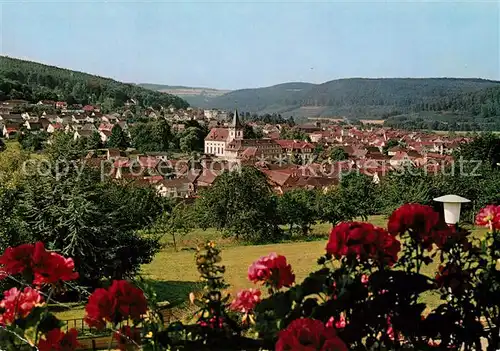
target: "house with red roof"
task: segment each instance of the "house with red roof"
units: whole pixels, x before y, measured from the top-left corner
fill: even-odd
[[[21,124],[15,123],[7,123],[3,126],[3,130],[2,132],[3,136],[7,139],[13,138],[14,137],[20,132]]]
[[[307,159],[313,156],[314,144],[306,141],[290,140],[286,140],[283,139],[274,141],[279,145],[280,145],[284,153],[285,153],[289,156],[295,155],[297,154],[302,156],[302,157]]]
[[[63,101],[58,101],[55,103],[55,107],[58,109],[66,109],[68,105],[67,102]]]

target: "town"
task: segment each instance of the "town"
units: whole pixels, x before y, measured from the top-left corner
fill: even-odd
[[[291,126],[287,124],[252,122],[243,123],[238,111],[203,110],[192,108],[182,109],[168,108],[161,111],[146,109],[143,116],[149,121],[165,120],[170,126],[171,130],[181,134],[189,123],[195,123],[209,131],[204,137],[203,146],[194,165],[191,158],[170,152],[155,151],[142,153],[133,148],[106,147],[111,136],[113,128],[119,128],[128,139],[135,123],[131,119],[134,115],[129,108],[135,105],[137,101],[128,101],[122,113],[102,113],[98,105],[72,105],[59,101],[40,101],[35,105],[52,109],[53,115],[42,112],[40,116],[32,112],[12,113],[21,106],[30,106],[26,100],[6,100],[0,106],[0,125],[5,139],[13,139],[22,134],[45,133],[50,136],[56,133],[69,134],[75,140],[85,140],[97,134],[103,148],[89,150],[85,159],[88,165],[100,166],[100,161],[113,165],[107,175],[116,179],[126,179],[140,186],[153,186],[163,197],[186,198],[197,196],[199,190],[211,185],[222,172],[241,165],[254,166],[264,173],[277,195],[298,188],[327,190],[338,183],[342,173],[355,171],[372,177],[374,184],[390,172],[408,166],[425,169],[429,173],[437,173],[453,162],[452,152],[463,143],[470,141],[471,137],[440,135],[428,132],[397,130],[369,123],[359,126],[348,125],[335,118],[325,118]],[[260,138],[248,138],[244,130],[250,130],[253,137],[259,134]],[[291,129],[298,137],[283,135]]]

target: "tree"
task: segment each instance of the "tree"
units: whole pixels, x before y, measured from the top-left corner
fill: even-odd
[[[353,214],[348,212],[345,205],[345,202],[338,188],[333,188],[324,193],[318,193],[317,202],[317,211],[319,218],[321,221],[330,223],[333,226],[342,221],[349,220],[353,220],[354,218]]]
[[[262,130],[253,127],[247,124],[244,125],[243,134],[245,139],[262,139],[263,135]]]
[[[193,222],[192,213],[189,207],[182,202],[180,202],[174,206],[170,212],[164,212],[163,214],[154,225],[154,230],[162,234],[167,234],[171,236],[173,241],[174,248],[177,252],[177,244],[176,239],[178,235],[186,235],[193,227]]]
[[[44,132],[35,132],[25,131],[19,135],[18,140],[21,145],[23,149],[34,151],[38,151],[43,149],[44,144],[47,139],[47,134]]]
[[[500,163],[500,137],[492,133],[483,133],[477,137],[471,142],[462,144],[455,155],[455,159],[474,160],[487,163],[494,168],[498,167],[498,163]]]
[[[179,140],[179,145],[180,149],[184,152],[203,151],[204,145],[204,140],[205,136],[204,132],[201,128],[195,127],[188,127],[183,131]]]
[[[4,140],[0,138],[0,152],[5,150],[6,148],[5,142],[3,141]]]
[[[295,127],[292,128],[288,127],[283,127],[280,133],[280,138],[282,139],[295,140],[309,140],[309,138],[307,134],[303,131]]]
[[[203,192],[197,202],[196,206],[199,216],[198,221],[205,228],[211,226],[223,231],[227,235],[232,235],[237,239],[241,239],[251,242],[263,242],[277,240],[280,232],[275,214],[276,210],[276,201],[268,184],[265,175],[255,168],[246,166],[238,170],[224,173],[217,177],[212,186]]]
[[[335,226],[339,221],[352,220],[358,217],[365,219],[370,215],[375,214],[378,210],[378,193],[377,185],[373,182],[371,177],[361,174],[351,172],[346,174],[342,174],[340,183],[336,188],[330,189],[324,194],[318,195],[318,214],[322,221],[330,223]]]
[[[339,147],[335,147],[334,149],[333,147],[329,154],[331,160],[336,161],[340,161],[347,160],[349,155],[348,154],[345,150]]]
[[[85,150],[84,145],[74,140],[73,136],[71,134],[67,134],[61,131],[56,131],[58,132],[53,133],[46,147],[46,152],[49,157],[52,161],[61,160],[74,160],[79,159],[85,154]]]
[[[393,139],[389,139],[386,144],[383,148],[383,153],[386,154],[387,154],[389,149],[391,149],[391,148],[399,145],[399,141]]]
[[[175,140],[174,136],[171,132],[170,127],[166,121],[162,119],[161,120],[146,123],[142,122],[136,123],[130,130],[132,146],[143,152],[168,151],[173,146],[175,146]]]
[[[103,146],[101,138],[98,132],[96,131],[94,131],[90,137],[86,139],[86,144],[85,148],[88,150],[93,150],[101,148]]]
[[[139,270],[141,265],[149,262],[160,247],[159,239],[138,231],[152,224],[162,211],[162,199],[158,197],[154,190],[134,187],[110,181],[101,182],[99,172],[91,169],[71,170],[67,174],[34,175],[27,178],[11,208],[11,220],[16,219],[17,226],[13,230],[23,237],[29,238],[29,242],[42,241],[50,248],[74,258],[76,268],[80,275],[80,283],[85,286],[97,286],[102,278],[121,279],[133,276]]]
[[[110,147],[118,148],[123,149],[127,148],[129,145],[128,138],[124,131],[122,129],[118,124],[115,124],[112,129],[111,134],[107,142],[107,146]]]
[[[291,236],[295,225],[299,227],[303,236],[306,236],[310,230],[312,224],[314,224],[317,219],[316,196],[316,191],[299,188],[300,189],[295,189],[285,192],[282,196],[278,197],[277,212],[283,224],[289,224],[289,232]]]
[[[341,176],[341,180],[339,186],[340,197],[344,203],[344,210],[350,218],[360,217],[366,220],[368,216],[374,214],[378,209],[377,202],[377,186],[373,181],[372,177],[355,172],[350,172]]]

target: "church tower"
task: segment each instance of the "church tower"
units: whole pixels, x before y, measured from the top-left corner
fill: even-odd
[[[232,140],[239,140],[243,139],[243,126],[240,121],[239,118],[238,112],[236,109],[231,123],[229,127],[229,139]]]

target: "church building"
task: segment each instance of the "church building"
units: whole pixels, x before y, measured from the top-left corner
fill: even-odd
[[[247,159],[272,159],[278,157],[282,152],[281,146],[273,140],[269,139],[244,139],[243,126],[239,119],[238,113],[236,109],[231,124],[226,128],[212,128],[210,132],[205,139],[204,149],[206,155],[212,155],[227,160],[232,160],[244,158]]]
[[[234,140],[243,140],[243,126],[239,119],[239,115],[236,109],[231,123],[229,127],[225,128],[212,128],[209,133],[205,138],[204,144],[204,148],[205,154],[213,155],[219,157],[225,158],[227,145]]]

